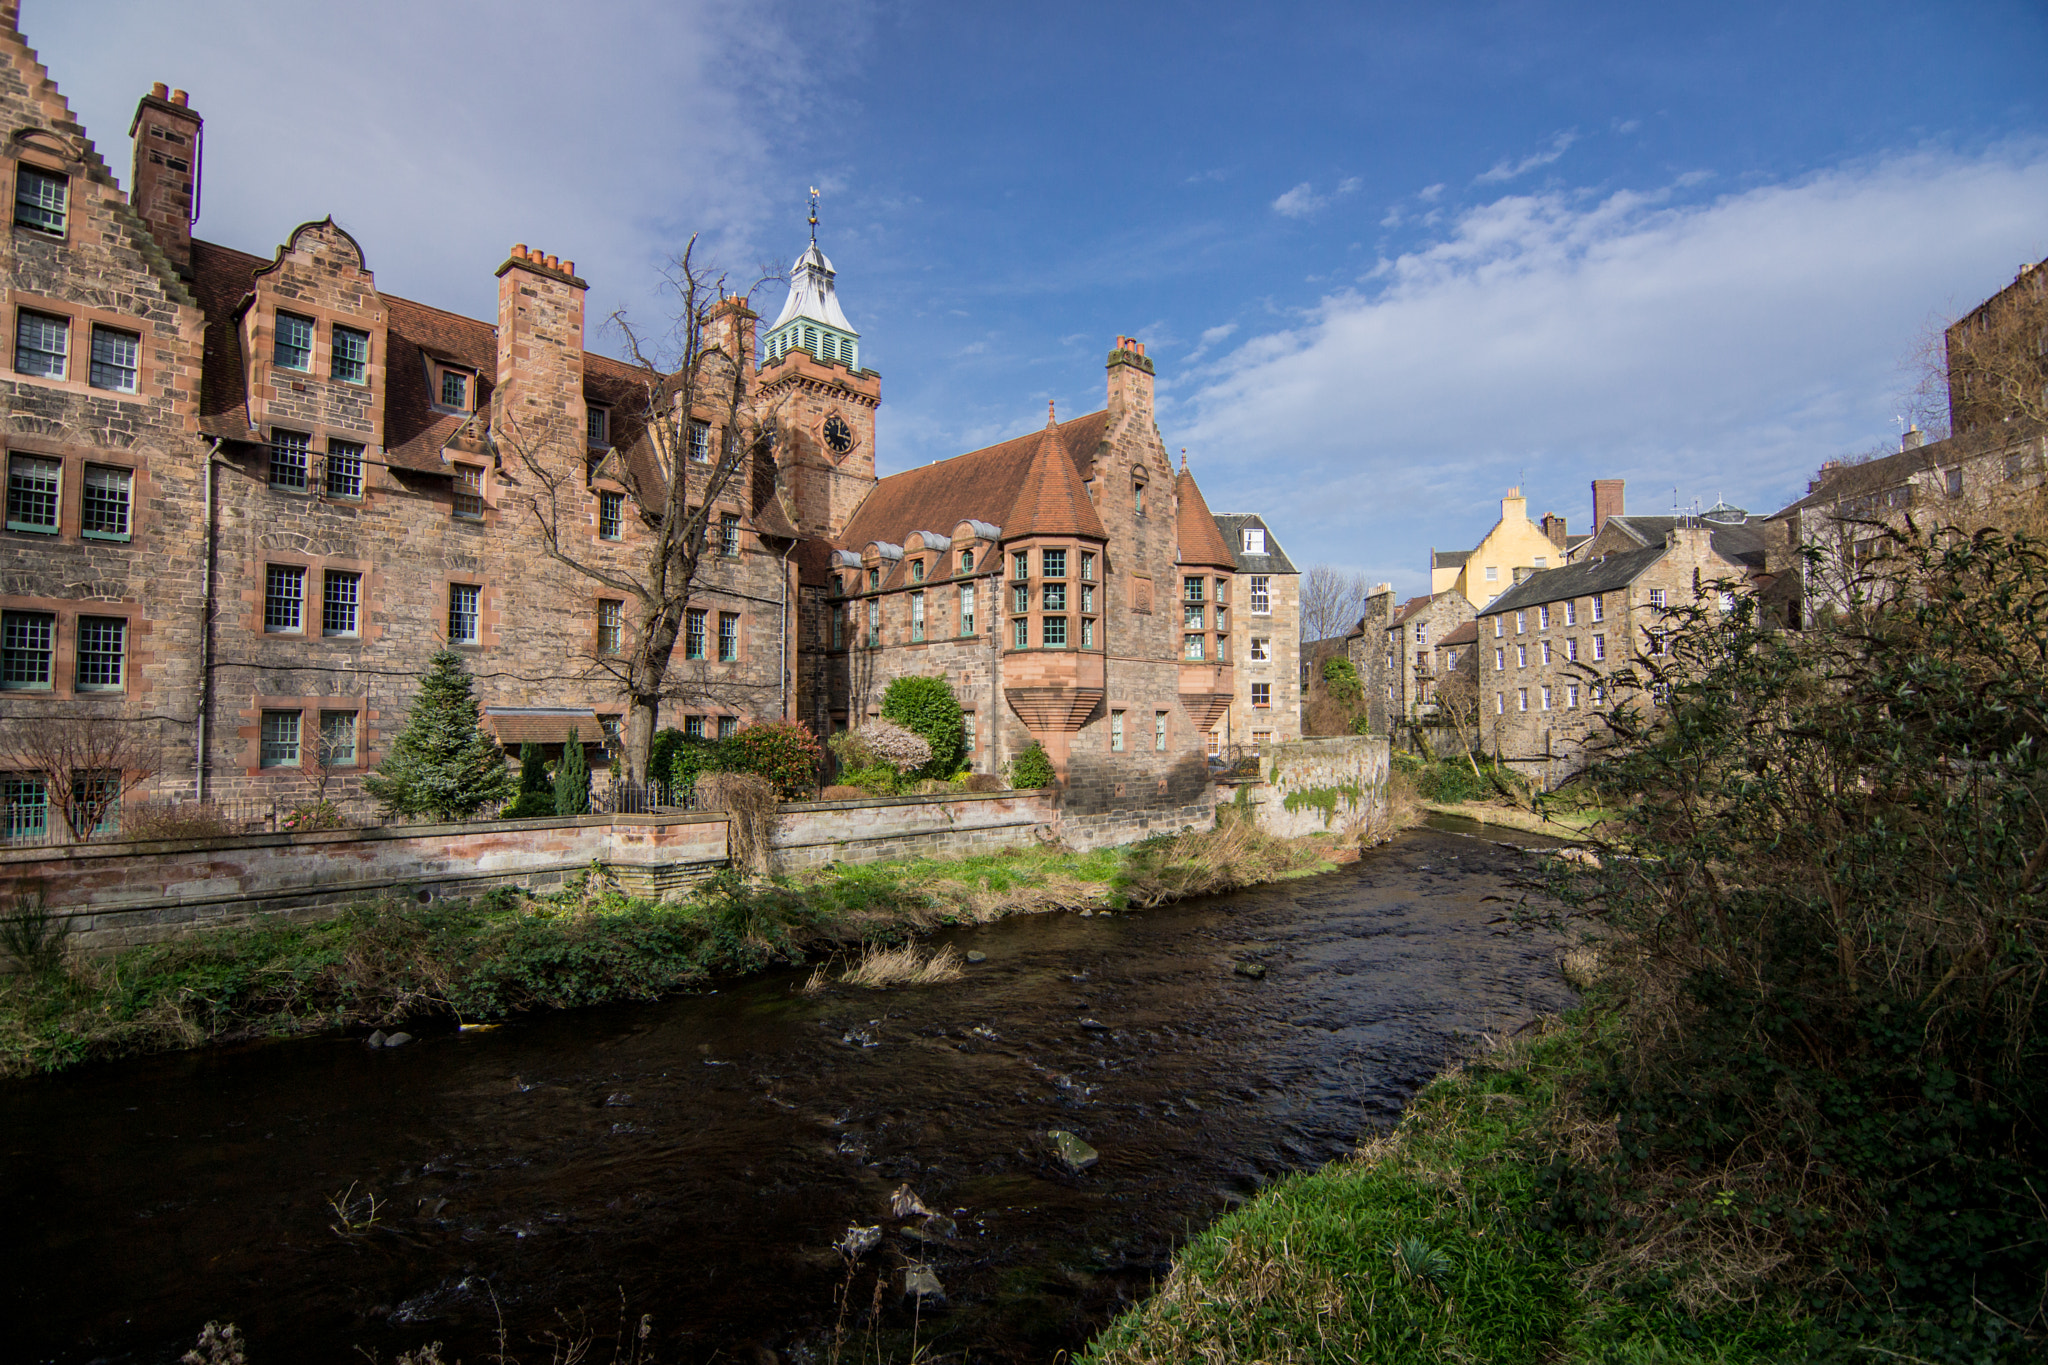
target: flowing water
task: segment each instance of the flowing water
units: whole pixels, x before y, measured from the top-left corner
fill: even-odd
[[[948,937],[988,957],[953,984],[874,992],[839,986],[807,997],[793,971],[698,996],[533,1018],[486,1032],[434,1033],[392,1052],[340,1037],[226,1049],[95,1068],[0,1088],[0,1360],[174,1362],[209,1318],[241,1325],[253,1365],[382,1359],[437,1339],[473,1363],[485,1358],[500,1321],[521,1360],[549,1359],[543,1335],[653,1321],[648,1342],[660,1360],[831,1360],[838,1330],[847,1362],[917,1345],[938,1358],[1037,1362],[1078,1347],[1120,1307],[1145,1295],[1184,1238],[1276,1176],[1324,1164],[1394,1122],[1404,1101],[1477,1031],[1506,1029],[1569,1002],[1551,942],[1494,923],[1528,858],[1470,831],[1416,830],[1338,872],[1137,914],[1025,916]],[[1100,1149],[1099,1164],[1072,1175],[1053,1158],[1043,1136],[1066,1128]],[[902,1300],[903,1268],[926,1263],[945,1286],[943,1310]],[[892,1220],[888,1196],[905,1183],[955,1228]],[[881,1226],[885,1238],[851,1270],[833,1247],[850,1225]],[[336,1196],[361,1224],[374,1195],[377,1221],[359,1234],[337,1234]],[[883,1341],[861,1337],[878,1301]]]

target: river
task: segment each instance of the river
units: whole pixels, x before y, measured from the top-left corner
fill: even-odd
[[[376,1051],[339,1037],[224,1048],[84,1069],[0,1088],[6,1360],[172,1363],[210,1318],[240,1324],[254,1365],[383,1360],[434,1339],[479,1363],[502,1330],[519,1360],[548,1361],[547,1333],[609,1335],[650,1315],[643,1351],[662,1361],[795,1360],[867,1359],[879,1276],[883,1353],[981,1361],[1042,1361],[1080,1346],[1121,1307],[1145,1295],[1185,1237],[1277,1176],[1326,1163],[1394,1122],[1405,1100],[1479,1031],[1506,1029],[1569,1003],[1551,942],[1494,923],[1529,858],[1475,833],[1426,828],[1331,873],[1139,914],[1025,916],[944,937],[987,956],[957,983],[877,992],[841,986],[805,996],[799,971],[659,1003],[561,1013]],[[889,1194],[903,1184],[955,1223],[919,1241],[889,1216]],[[1052,1158],[1042,1134],[1069,1129],[1101,1151],[1098,1165],[1074,1175]],[[903,1266],[928,1263],[949,1303],[915,1310],[901,1299]],[[851,1272],[833,1246],[850,1225],[882,1226],[886,1238]],[[344,1237],[335,1231],[337,1195],[361,1224],[374,1195],[376,1223]]]

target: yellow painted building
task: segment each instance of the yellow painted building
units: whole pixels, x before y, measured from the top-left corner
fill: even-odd
[[[1454,589],[1462,593],[1475,609],[1482,609],[1534,571],[1561,566],[1565,562],[1564,523],[1560,518],[1549,518],[1556,537],[1527,515],[1527,501],[1517,487],[1501,500],[1500,519],[1474,549],[1462,556],[1432,553],[1432,592]]]

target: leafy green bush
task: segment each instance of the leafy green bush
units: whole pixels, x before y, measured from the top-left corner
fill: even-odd
[[[963,766],[965,725],[962,711],[951,688],[944,678],[907,676],[894,679],[886,689],[880,709],[881,717],[904,726],[926,740],[932,756],[912,773],[913,777],[949,779]]]
[[[894,769],[884,764],[874,764],[867,767],[842,772],[839,779],[842,785],[856,787],[869,794],[883,796],[899,794],[905,784],[904,778]]]
[[[688,737],[674,730],[662,732],[674,739],[662,749],[666,756],[666,767],[655,766],[650,759],[650,772],[667,778],[673,786],[676,799],[686,801],[694,794],[698,779],[704,774],[737,769],[737,758],[731,740],[709,740]]]
[[[1009,764],[1011,784],[1014,788],[1022,790],[1050,787],[1055,782],[1055,772],[1048,754],[1040,742],[1034,741],[1014,757]]]
[[[522,793],[499,813],[500,819],[552,818],[556,813],[554,794],[550,786],[549,790]]]
[[[822,749],[809,728],[797,720],[755,724],[742,729],[729,741],[727,770],[756,774],[772,784],[782,799],[802,799],[815,794]]]
[[[590,809],[590,772],[577,728],[572,725],[568,730],[562,759],[557,763],[554,779],[555,814],[568,817],[588,814]]]
[[[1328,694],[1333,701],[1346,704],[1354,704],[1363,699],[1363,685],[1354,665],[1348,657],[1333,657],[1323,662],[1322,671]]]

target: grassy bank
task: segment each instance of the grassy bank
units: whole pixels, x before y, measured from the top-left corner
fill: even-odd
[[[197,1046],[213,1041],[435,1020],[478,1023],[529,1011],[643,999],[867,944],[893,944],[932,927],[1056,909],[1139,907],[1327,869],[1342,855],[1332,839],[1276,840],[1244,825],[1229,825],[1083,854],[1056,849],[1009,850],[975,858],[846,865],[753,883],[721,876],[682,902],[656,902],[623,896],[598,869],[570,892],[539,898],[505,890],[473,901],[426,904],[390,901],[351,907],[336,917],[203,932],[105,957],[87,958],[50,945],[41,969],[0,980],[0,1077],[56,1070],[82,1061]]]
[[[1097,1365],[1162,1365],[1189,1361],[1414,1362],[1599,1362],[1603,1365],[1702,1365],[1804,1358],[1816,1342],[1815,1324],[1794,1304],[1736,1292],[1711,1277],[1714,1266],[1652,1256],[1631,1263],[1551,1216],[1557,1162],[1613,1143],[1613,1126],[1587,1120],[1577,1098],[1606,1043],[1583,1013],[1447,1072],[1412,1101],[1395,1133],[1316,1173],[1286,1179],[1193,1239],[1156,1295],[1106,1328],[1083,1358]],[[1740,1216],[1709,1205],[1697,1218],[1739,1224]],[[1732,1226],[1723,1243],[1743,1240]]]

